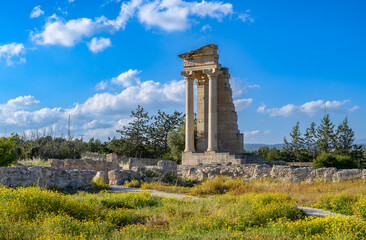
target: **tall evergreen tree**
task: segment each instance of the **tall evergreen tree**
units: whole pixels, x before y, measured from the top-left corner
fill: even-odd
[[[123,130],[117,130],[117,132],[121,133],[124,145],[125,153],[124,155],[128,156],[143,157],[150,157],[147,153],[148,140],[149,140],[148,136],[149,132],[149,124],[150,118],[147,112],[144,111],[144,108],[138,105],[136,111],[132,111],[130,116],[131,116],[133,120],[127,126],[123,126]]]
[[[354,134],[353,130],[349,126],[347,116],[343,121],[338,127],[336,133],[336,145],[335,147],[338,154],[342,154],[346,155],[350,153],[352,149],[354,140]]]
[[[151,139],[150,147],[150,151],[153,151],[153,155],[157,158],[162,156],[160,155],[167,153],[168,147],[167,141],[169,133],[174,130],[183,123],[184,117],[182,113],[176,111],[172,114],[167,114],[159,110],[157,116],[153,117],[154,121],[151,125],[149,135],[150,133],[150,141]]]
[[[291,134],[290,132],[291,142],[287,142],[286,136],[284,139],[285,146],[283,148],[283,152],[288,160],[293,161],[303,161],[303,155],[304,139],[301,137],[300,126],[298,121],[295,126],[292,129]]]
[[[316,140],[317,142],[316,135],[316,125],[313,121],[308,129],[307,127],[305,134],[304,135],[304,147],[305,147],[310,158],[313,159],[317,156],[317,149]]]
[[[328,153],[332,151],[334,149],[335,141],[334,125],[333,124],[330,120],[329,114],[326,114],[322,119],[320,124],[317,129],[317,145],[320,152],[323,152]]]

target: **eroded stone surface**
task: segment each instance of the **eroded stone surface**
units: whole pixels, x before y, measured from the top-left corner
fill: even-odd
[[[366,171],[358,169],[348,169],[338,170],[335,168],[321,168],[317,169],[308,167],[302,167],[300,168],[289,166],[274,165],[273,167],[264,164],[262,165],[256,165],[248,166],[250,165],[234,166],[183,166],[185,165],[178,166],[178,174],[185,179],[200,180],[208,179],[219,176],[235,178],[240,178],[246,181],[251,181],[263,178],[269,178],[282,181],[301,182],[313,182],[315,181],[338,182],[350,180],[366,179]]]
[[[56,169],[51,167],[29,166],[24,166],[20,167],[0,167],[0,184],[6,186],[32,186],[36,185],[45,188],[72,189],[87,189],[89,188],[93,178],[96,174],[96,171],[84,170],[76,170],[68,171],[60,169]]]

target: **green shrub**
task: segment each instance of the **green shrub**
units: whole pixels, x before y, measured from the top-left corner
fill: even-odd
[[[337,168],[340,169],[350,169],[357,168],[357,162],[351,158],[352,157],[339,155],[337,157]]]
[[[93,179],[93,188],[97,190],[109,190],[112,188],[106,183],[105,183],[104,179],[101,177],[96,177],[98,178]]]
[[[140,188],[141,186],[141,185],[140,181],[136,180],[133,180],[129,181],[125,181],[124,184],[125,186],[133,188]]]
[[[17,161],[18,156],[15,151],[15,148],[16,146],[13,138],[9,138],[1,137],[0,140],[0,167],[4,167],[9,166],[13,163]]]
[[[314,160],[313,166],[316,168],[331,167],[335,167],[338,169],[348,169],[357,168],[357,163],[351,157],[347,156],[337,155],[326,153],[321,155]]]

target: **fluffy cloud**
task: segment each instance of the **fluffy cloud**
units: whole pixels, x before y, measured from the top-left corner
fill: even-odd
[[[111,46],[111,42],[109,38],[104,38],[102,37],[98,38],[94,37],[88,44],[88,49],[94,53],[102,52],[103,51],[107,48]]]
[[[115,94],[107,92],[96,94],[88,99],[85,103],[77,105],[73,111],[76,114],[85,114],[91,112],[100,115],[114,115],[120,113],[124,113],[126,114],[132,109],[139,104],[149,107],[150,106],[154,106],[154,108],[163,107],[168,103],[184,103],[185,85],[184,80],[180,81],[173,81],[163,84],[150,80],[128,87],[120,92]]]
[[[188,2],[180,0],[154,0],[156,1],[149,2],[142,5],[140,7],[138,15],[139,21],[150,27],[156,26],[166,31],[179,31],[184,30],[190,27],[190,16],[206,17],[214,18],[220,21],[224,17],[228,15],[233,13],[233,9],[232,4],[219,2],[208,2],[204,1],[200,2]]]
[[[11,65],[15,63],[21,63],[25,62],[25,58],[21,56],[25,51],[24,45],[21,43],[9,43],[11,44],[0,45],[0,60],[5,58],[7,65]]]
[[[20,96],[14,99],[9,100],[6,105],[6,106],[17,109],[24,109],[29,107],[36,106],[40,103],[40,101],[35,99],[33,96],[29,95],[27,96]]]
[[[253,100],[249,98],[250,99],[238,99],[234,101],[234,104],[237,111],[244,111],[249,108]]]
[[[350,113],[360,108],[356,105],[352,107],[344,106],[351,101],[350,100],[340,101],[328,101],[324,102],[323,100],[318,100],[316,101],[312,101],[302,104],[304,105],[297,106],[293,104],[289,104],[279,108],[268,108],[264,105],[259,106],[256,112],[261,113],[268,114],[272,117],[279,116],[287,117],[294,116],[300,116],[302,115],[313,116],[317,113],[324,111],[324,105],[327,112],[336,113]]]
[[[43,31],[37,33],[31,32],[31,39],[38,44],[43,45],[61,45],[67,47],[74,46],[77,42],[81,41],[84,37],[90,37],[98,32],[111,30],[110,25],[106,22],[106,18],[102,17],[92,20],[88,18],[81,18],[67,21],[55,15],[49,17],[44,27]]]
[[[138,74],[142,72],[141,71],[129,69],[127,72],[124,72],[122,73],[118,76],[114,78],[112,78],[111,83],[116,85],[120,85],[124,87],[129,87],[135,84],[136,83],[140,83],[140,79],[138,78]]]
[[[173,110],[183,108],[185,96],[185,80],[178,81],[174,80],[163,84],[151,80],[142,82],[139,80],[130,83],[127,87],[116,93],[106,92],[98,93],[90,97],[84,102],[74,104],[74,106],[67,108],[45,108],[37,109],[40,102],[32,96],[22,96],[9,100],[4,104],[0,104],[0,122],[12,132],[19,132],[25,129],[38,129],[39,131],[56,132],[60,135],[61,133],[66,134],[67,128],[68,116],[71,116],[72,133],[74,136],[97,137],[101,138],[112,137],[116,134],[115,130],[120,129],[131,120],[129,116],[130,112],[139,104],[143,105],[148,112],[158,109]],[[31,134],[35,131],[27,131]],[[173,104],[174,108],[170,109]]]
[[[35,7],[34,8],[31,13],[30,16],[30,18],[36,18],[44,14],[44,11],[41,10],[40,5],[39,5]]]
[[[103,32],[112,32],[125,29],[128,21],[133,17],[137,17],[140,22],[148,27],[157,27],[167,31],[179,31],[184,30],[190,27],[194,17],[198,17],[202,18],[207,17],[213,18],[219,21],[224,17],[233,13],[233,8],[232,4],[219,2],[210,2],[206,1],[198,2],[195,1],[191,2],[180,0],[156,0],[152,1],[142,0],[130,0],[132,1],[122,3],[119,15],[114,19],[108,19],[102,16],[93,20],[89,18],[83,18],[73,19],[68,21],[55,15],[55,14],[48,18],[42,30],[41,31],[31,32],[30,36],[33,41],[41,45],[61,45],[66,47],[70,47],[81,41],[85,38],[89,38],[98,33]],[[107,40],[103,40],[103,46],[107,46]],[[93,41],[98,41],[93,39],[90,44],[91,46]]]

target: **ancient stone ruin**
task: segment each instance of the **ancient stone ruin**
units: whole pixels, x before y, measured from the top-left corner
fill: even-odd
[[[243,154],[243,134],[239,131],[237,123],[238,119],[232,97],[232,92],[229,80],[230,78],[229,69],[221,66],[218,61],[219,57],[217,53],[218,45],[210,44],[189,52],[177,56],[184,60],[184,70],[180,73],[185,77],[186,83],[186,129],[185,150],[182,156],[182,164],[187,165],[210,164],[229,164],[258,163],[263,162],[263,158],[255,155],[247,154]],[[194,80],[196,80],[197,88],[197,122],[198,140],[196,150],[194,144],[194,104],[193,88]]]
[[[240,178],[246,181],[251,181],[263,178],[269,178],[282,181],[303,182],[312,182],[317,180],[328,181],[340,181],[366,179],[366,170],[355,169],[339,170],[332,168],[325,168],[315,169],[308,166],[289,166],[283,161],[266,161],[261,157],[251,154],[243,154],[243,134],[239,131],[237,123],[238,119],[232,97],[232,92],[229,81],[230,77],[229,70],[218,63],[217,45],[211,44],[177,56],[184,60],[184,71],[180,73],[186,78],[186,124],[185,149],[182,155],[182,165],[178,167],[176,161],[166,161],[154,159],[121,157],[116,154],[107,154],[103,155],[91,153],[84,153],[81,159],[49,159],[50,167],[24,166],[4,167],[0,168],[0,185],[11,186],[22,186],[37,185],[45,188],[88,189],[93,178],[99,177],[111,185],[120,185],[129,180],[136,179],[147,181],[158,181],[165,177],[172,175],[177,175],[184,179],[204,180],[220,176],[235,178]],[[198,139],[196,148],[194,142],[194,99],[193,92],[194,80],[197,85],[197,123]]]

